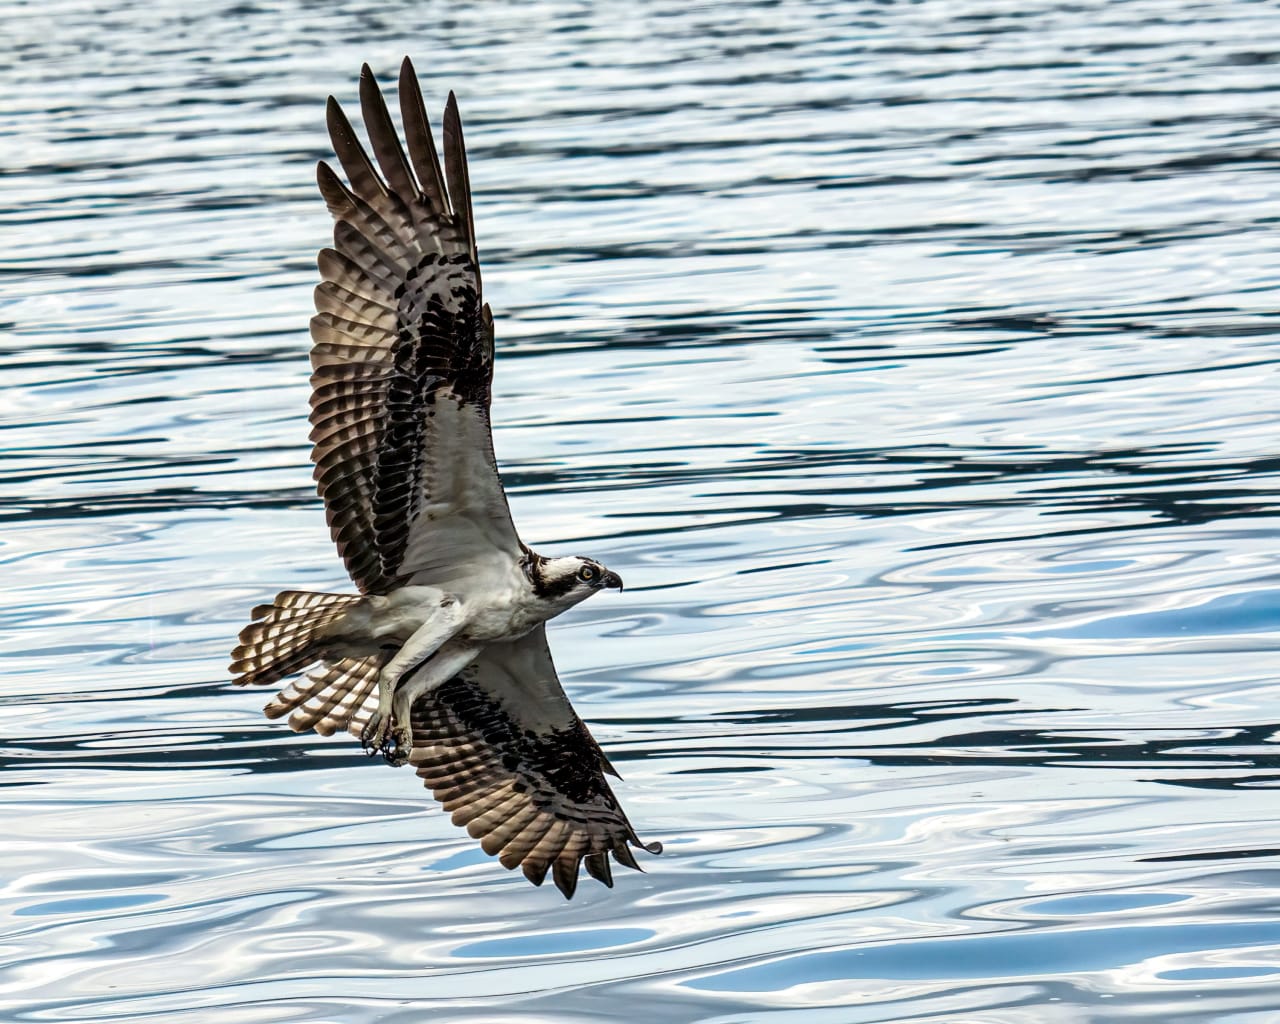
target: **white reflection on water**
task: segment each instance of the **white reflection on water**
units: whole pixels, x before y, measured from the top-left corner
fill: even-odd
[[[1276,20],[1245,1],[1198,8],[1156,0],[1077,4],[445,5],[297,8],[220,2],[107,11],[58,0],[10,12],[2,131],[15,141],[0,185],[3,475],[5,870],[0,1016],[17,1021],[330,1022],[769,1021],[1026,1024],[1111,1020],[1261,1024],[1277,1005],[1274,653],[1277,647],[1275,394]],[[458,89],[468,130],[488,291],[500,318],[495,437],[523,533],[538,546],[597,552],[629,580],[625,596],[585,607],[555,626],[557,659],[575,701],[626,777],[620,792],[636,824],[668,851],[611,891],[582,889],[571,905],[504,872],[432,808],[412,775],[367,763],[350,742],[289,734],[260,716],[265,695],[230,691],[224,661],[244,610],[279,588],[342,585],[306,468],[306,316],[327,220],[312,183],[327,92],[350,100],[361,61],[387,74],[408,52],[436,97]]]

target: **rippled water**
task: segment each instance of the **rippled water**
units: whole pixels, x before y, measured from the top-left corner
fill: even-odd
[[[1280,1002],[1280,748],[1276,744],[1277,287],[1280,283],[1280,23],[1271,4],[1158,0],[779,4],[255,4],[83,5],[55,0],[7,5],[0,188],[3,426],[4,818],[0,1015],[12,1021],[317,1022],[892,1022],[1273,1021]],[[389,82],[404,53],[415,56],[434,111],[457,89],[468,129],[487,293],[500,319],[495,438],[522,533],[535,547],[603,556],[631,585],[559,619],[551,637],[570,694],[627,778],[618,790],[640,832],[668,849],[611,891],[584,883],[572,904],[499,869],[429,801],[412,773],[367,762],[350,739],[298,736],[260,716],[265,694],[230,688],[225,656],[248,608],[283,587],[343,587],[307,467],[305,322],[328,219],[312,183],[329,91],[350,102],[365,59]]]

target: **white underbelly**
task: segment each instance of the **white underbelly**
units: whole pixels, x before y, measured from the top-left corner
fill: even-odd
[[[503,642],[521,637],[543,621],[542,608],[523,579],[508,579],[480,581],[490,585],[472,589],[419,585],[402,587],[385,596],[371,596],[362,601],[330,629],[327,639],[331,654],[349,657],[362,657],[399,648],[440,611],[443,602],[457,601],[461,606],[461,624],[456,634],[457,639],[473,643]]]
[[[366,597],[341,619],[325,630],[326,644],[332,653],[348,657],[364,657],[389,649],[396,649],[406,641],[429,619],[437,614],[443,601],[453,600],[452,596],[439,588],[426,586],[408,586],[396,590],[387,595]]]
[[[502,604],[494,602],[476,610],[468,620],[460,635],[466,639],[478,642],[496,642],[516,639],[526,634],[543,620],[531,614],[532,610],[517,604]]]

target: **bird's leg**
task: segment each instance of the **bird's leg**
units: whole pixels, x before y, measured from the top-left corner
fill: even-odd
[[[413,747],[412,718],[413,701],[445,684],[475,660],[481,649],[455,640],[444,646],[421,666],[404,678],[392,696],[392,734],[389,747],[382,750],[388,764],[404,764]]]
[[[402,683],[407,683],[416,670],[431,658],[458,629],[463,617],[460,603],[450,595],[441,598],[438,606],[381,669],[378,684],[378,704],[361,734],[362,745],[368,754],[381,753],[390,764],[401,765],[407,761],[411,743],[407,710],[400,714],[396,694]]]
[[[395,686],[399,678],[399,674],[388,671],[392,663],[389,662],[380,669],[378,684],[378,704],[361,733],[361,743],[367,755],[371,756],[382,751],[389,738],[391,723],[391,709]]]
[[[413,742],[411,713],[413,704],[424,694],[441,686],[474,660],[480,648],[456,641],[445,645],[429,659],[402,676],[392,692],[391,714],[375,713],[361,739],[368,753],[381,753],[389,765],[398,766],[408,761]],[[368,730],[378,729],[376,746]]]

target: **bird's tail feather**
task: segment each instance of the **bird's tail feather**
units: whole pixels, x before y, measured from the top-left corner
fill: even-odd
[[[233,681],[238,685],[271,684],[305,668],[320,658],[321,650],[320,631],[340,618],[363,599],[359,596],[295,591],[286,591],[277,595],[273,603],[256,607],[251,614],[253,621],[238,634],[240,642],[232,654],[231,672],[238,677]]]
[[[299,732],[314,728],[317,733],[327,736],[341,729],[348,729],[359,738],[377,703],[377,687],[379,672],[386,657],[372,656],[364,658],[345,658],[320,666],[305,679],[292,682],[269,702],[264,709],[268,718],[275,719],[289,713],[289,724],[293,730]]]

